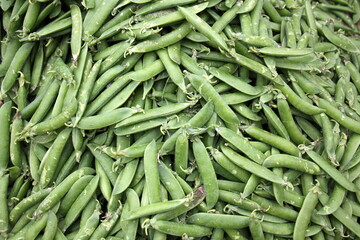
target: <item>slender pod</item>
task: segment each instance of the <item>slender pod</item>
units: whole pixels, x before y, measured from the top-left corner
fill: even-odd
[[[8,100],[8,102],[3,103],[1,107],[0,108],[0,126],[1,124],[0,133],[0,137],[3,141],[0,141],[0,171],[1,171],[5,170],[8,166],[8,165],[10,158],[10,123],[12,106],[12,102]]]
[[[59,185],[54,188],[51,192],[40,204],[34,214],[35,218],[41,215],[49,210],[57,204],[60,200],[67,192],[74,183],[81,177],[85,175],[93,174],[95,171],[91,168],[84,168],[76,170],[72,173],[62,181]]]
[[[18,72],[21,70],[24,65],[26,60],[30,54],[32,49],[35,44],[33,43],[24,43],[18,50],[13,58],[11,63],[1,84],[1,90],[2,94],[6,93],[12,88],[16,81]]]
[[[81,49],[82,35],[82,17],[80,8],[76,5],[71,5],[70,7],[72,23],[71,42],[71,49],[72,57],[74,65],[77,65],[78,58],[80,54]]]
[[[325,159],[320,155],[317,153],[313,151],[307,151],[308,156],[316,163],[327,173],[339,184],[346,189],[352,192],[354,192],[358,191],[358,189],[355,184],[350,181],[347,177],[342,174],[333,166]]]
[[[65,226],[63,226],[63,229],[67,229],[79,216],[81,212],[93,196],[93,195],[97,188],[99,181],[99,176],[95,176],[89,183],[76,199],[68,211],[65,217]]]
[[[314,209],[319,201],[318,199],[318,195],[320,194],[318,186],[316,186],[308,192],[305,197],[304,202],[301,209],[300,210],[295,222],[293,237],[295,239],[304,239],[305,237],[307,227],[310,222],[311,214]]]
[[[54,176],[55,171],[59,163],[59,159],[61,155],[67,141],[70,136],[71,132],[71,128],[67,128],[60,132],[59,134],[52,145],[46,153],[42,161],[44,164],[44,166],[40,176],[40,186],[45,187],[49,185]]]
[[[148,110],[137,114],[119,122],[120,123],[116,124],[115,128],[131,125],[131,124],[140,122],[153,119],[157,117],[163,117],[171,115],[183,110],[190,106],[190,104],[188,103],[174,103],[176,104],[171,104],[167,105],[157,108]]]
[[[288,168],[292,169],[311,174],[320,174],[321,172],[320,167],[316,164],[310,161],[297,157],[289,155],[283,154],[275,154],[266,158],[262,164],[264,166],[270,168],[275,168],[273,167],[280,168]]]
[[[148,52],[158,50],[162,48],[164,48],[176,43],[177,42],[182,39],[186,37],[185,36],[191,32],[191,25],[188,23],[184,23],[176,29],[171,32],[167,34],[151,40],[146,40],[137,44],[136,45],[129,48],[128,51],[131,55],[131,53]]]
[[[249,126],[244,129],[244,131],[252,137],[266,143],[275,147],[281,150],[294,156],[299,156],[300,152],[298,148],[291,142],[286,139],[266,131],[258,128],[254,126]]]
[[[211,163],[211,160],[203,143],[198,139],[197,139],[193,142],[192,146],[195,159],[202,181],[204,185],[204,189],[206,193],[206,203],[208,208],[210,209],[215,206],[215,205],[218,200],[219,191],[215,171]]]
[[[166,202],[160,202],[151,204],[134,209],[126,213],[125,217],[124,215],[124,220],[131,220],[139,218],[146,216],[152,215],[168,211],[173,209],[186,203],[187,199],[186,198],[184,199],[170,200]]]
[[[139,111],[129,108],[119,108],[117,109],[100,114],[91,116],[82,117],[82,119],[78,122],[77,127],[81,129],[89,130],[93,129],[97,129],[112,125],[122,121],[130,117]]]
[[[207,102],[212,101],[214,105],[216,113],[226,122],[230,124],[236,125],[239,124],[239,120],[236,115],[233,111],[225,102],[212,86],[207,80],[206,78],[192,74],[189,73],[187,76],[193,87],[204,97]]]
[[[173,222],[160,220],[151,220],[150,222],[152,227],[157,230],[164,233],[174,236],[183,236],[185,235],[189,237],[200,237],[207,236],[211,234],[211,228],[199,226],[194,224],[181,224]]]
[[[229,49],[226,43],[222,37],[215,31],[202,19],[194,13],[185,8],[181,7],[178,7],[178,11],[184,16],[186,20],[190,22],[192,26],[196,28],[197,30],[203,34],[218,47],[224,50],[228,51]]]
[[[51,192],[52,188],[45,188],[25,198],[16,205],[15,206],[9,213],[9,220],[11,224],[15,224],[24,212],[34,206],[41,201]]]
[[[250,221],[251,220],[247,217],[243,216],[229,215],[225,214],[203,213],[197,213],[192,215],[187,219],[188,223],[194,224],[207,227],[216,228],[214,227],[223,228],[244,228],[248,226]]]
[[[228,147],[222,146],[221,145],[221,149],[226,156],[237,165],[242,168],[260,177],[272,182],[280,184],[286,184],[286,182],[280,177],[274,174],[273,172],[266,168],[258,164],[253,162],[248,159],[243,157]]]
[[[252,146],[248,140],[240,135],[229,129],[224,127],[218,127],[220,128],[216,128],[216,131],[226,140],[233,145],[239,150],[243,152],[246,155],[252,160],[260,164],[264,161],[265,157],[265,155],[259,150]]]
[[[9,211],[7,203],[7,197],[9,182],[9,174],[5,174],[0,176],[0,201],[2,211],[1,209],[0,213],[0,231],[1,235],[5,234],[10,230],[9,217]]]

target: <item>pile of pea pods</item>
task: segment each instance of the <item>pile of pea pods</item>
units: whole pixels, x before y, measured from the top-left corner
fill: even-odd
[[[262,240],[303,239],[312,240],[360,239],[360,2],[356,0],[60,0],[0,0],[1,13],[0,114],[0,239],[19,240],[142,240],[146,239],[223,240],[247,239]]]

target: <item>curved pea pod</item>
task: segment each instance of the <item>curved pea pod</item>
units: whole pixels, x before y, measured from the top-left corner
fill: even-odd
[[[251,199],[260,205],[263,209],[267,209],[267,213],[274,216],[284,219],[292,221],[295,221],[299,213],[295,210],[290,208],[285,208],[282,206],[273,201],[263,197],[261,197],[255,194],[251,195]]]
[[[217,78],[225,82],[226,83],[239,91],[249,95],[257,95],[263,92],[265,88],[259,87],[254,87],[244,81],[243,80],[233,76],[233,75],[222,70],[218,68],[210,67],[208,71]]]
[[[251,219],[249,224],[249,228],[251,235],[253,239],[265,240],[265,238],[261,223],[263,223],[260,220],[251,216]]]
[[[1,89],[2,95],[6,93],[12,88],[16,81],[18,72],[21,70],[25,63],[25,62],[28,58],[35,43],[24,43],[18,50],[13,58],[11,63],[7,71],[5,76],[2,81],[1,85]]]
[[[196,13],[190,11],[186,8],[180,7],[178,7],[178,11],[182,14],[187,21],[191,23],[191,25],[204,35],[212,42],[218,47],[224,50],[228,51],[229,49],[226,42],[225,41],[220,35],[220,34],[215,31],[211,28],[208,23],[198,16],[197,17]]]
[[[0,145],[0,171],[2,171],[6,169],[8,165],[8,163],[10,159],[10,145],[9,147],[10,139],[10,122],[12,106],[12,103],[13,102],[9,101],[5,103],[0,107],[0,126],[1,124],[0,133],[0,140],[1,138]]]
[[[286,129],[289,134],[291,140],[297,144],[309,144],[310,142],[300,131],[297,126],[291,113],[290,107],[288,103],[284,98],[278,97],[277,100],[277,104],[280,117]]]
[[[326,114],[335,120],[341,125],[350,130],[356,133],[360,134],[360,123],[357,121],[349,117],[344,114],[336,107],[326,100],[321,98],[315,97],[314,100],[317,105],[321,108],[324,109]]]
[[[339,35],[334,32],[324,25],[320,25],[319,28],[327,39],[332,43],[337,46],[345,50],[346,51],[354,53],[360,53],[360,51],[359,47],[354,44],[349,38],[344,35]]]
[[[0,204],[1,208],[0,215],[0,233],[2,234],[6,234],[8,231],[10,227],[9,224],[9,212],[7,202],[7,195],[9,183],[9,174],[5,174],[5,175],[0,176]]]
[[[95,161],[95,167],[97,175],[99,175],[100,179],[99,180],[99,187],[101,192],[105,199],[109,202],[111,198],[111,194],[112,190],[111,183],[106,173],[103,168],[100,164],[99,161]]]
[[[100,209],[100,205],[99,203],[97,207],[93,212],[86,220],[85,224],[81,225],[80,224],[80,228],[75,237],[75,239],[81,240],[85,240],[89,239],[92,234],[95,230],[98,225],[99,225],[100,219],[101,210]]]
[[[235,113],[233,111],[225,102],[222,98],[216,91],[213,87],[204,77],[188,73],[187,77],[190,81],[192,85],[204,98],[207,102],[208,102],[212,101],[214,105],[215,109],[215,111],[219,116],[221,118],[226,122],[230,124],[234,124],[237,125],[239,124],[239,120]]]
[[[48,214],[48,217],[46,226],[44,230],[43,238],[46,239],[54,239],[54,238],[56,234],[58,223],[58,219],[54,212],[51,209]]]
[[[298,148],[291,142],[284,138],[278,136],[267,131],[261,129],[254,126],[249,126],[244,129],[244,131],[252,137],[275,147],[281,150],[294,156],[300,156],[300,152]]]
[[[37,31],[31,33],[25,37],[24,37],[19,40],[23,42],[26,41],[36,41],[41,40],[49,36],[57,34],[61,34],[59,35],[65,34],[71,32],[71,26],[72,22],[70,17],[67,18],[61,19],[59,19],[51,22]]]
[[[282,178],[278,176],[268,169],[258,164],[253,162],[237,153],[235,151],[228,147],[224,147],[222,144],[221,149],[226,156],[233,162],[240,167],[252,173],[261,178],[265,179],[274,183],[282,184],[286,184],[286,183]]]
[[[98,60],[92,67],[89,73],[82,82],[80,86],[79,91],[77,96],[78,102],[78,108],[75,116],[74,125],[76,126],[81,119],[85,111],[91,92],[91,88],[92,90],[95,81],[99,72],[102,61],[103,60]]]
[[[152,219],[154,220],[150,220],[150,223],[153,228],[161,232],[174,236],[178,236],[180,237],[185,235],[189,237],[202,237],[210,235],[212,231],[212,229],[207,227],[200,226],[192,224],[184,224],[173,222],[160,220],[156,220]]]
[[[189,211],[197,206],[201,203],[202,203],[205,198],[205,194],[203,186],[202,186],[191,192],[191,187],[187,196],[189,199],[189,201],[183,205],[182,205],[178,207],[173,210],[155,215],[152,219],[159,220],[170,220],[175,218]],[[177,178],[178,180],[178,175]]]
[[[70,104],[66,106],[60,114],[52,118],[46,120],[42,122],[38,123],[31,127],[26,131],[21,133],[20,138],[20,139],[37,135],[45,134],[46,133],[57,129],[65,125],[65,123],[71,119],[71,117],[75,115],[77,108],[77,103],[76,99],[73,99],[70,103]]]
[[[85,41],[91,40],[91,36],[95,34],[97,30],[101,29],[100,28],[104,23],[118,3],[120,1],[116,0],[109,0],[101,4],[95,4],[95,8],[91,9],[93,10],[88,12],[85,17],[83,23],[83,37]],[[96,18],[96,22],[93,22],[94,18]]]
[[[301,48],[303,49],[297,48],[299,49],[292,48],[274,47],[264,47],[262,48],[253,50],[256,52],[267,55],[274,56],[284,57],[295,56],[301,56],[313,53],[314,50],[311,48]]]
[[[288,168],[307,173],[312,174],[318,174],[322,173],[320,167],[316,164],[308,160],[293,156],[284,154],[275,154],[270,156],[265,159],[262,165],[265,167],[270,168]]]
[[[114,129],[114,133],[118,136],[123,136],[130,135],[136,133],[143,132],[147,130],[154,129],[160,129],[158,128],[166,123],[166,118],[156,118],[158,119],[149,120],[144,122],[136,123],[135,124],[122,127],[121,127]]]
[[[40,233],[46,227],[48,220],[49,212],[47,212],[39,218],[32,220],[29,224],[25,226],[23,230],[25,230],[23,233],[23,239],[26,240],[35,240],[36,238]]]
[[[67,213],[65,217],[65,223],[63,227],[63,229],[67,229],[80,215],[81,212],[85,207],[92,197],[98,186],[99,181],[99,177],[98,175],[94,177],[80,194],[70,208]]]
[[[185,198],[183,199],[171,200],[164,202],[160,202],[147,205],[137,208],[126,213],[126,215],[122,217],[125,220],[131,220],[147,216],[165,212],[172,210],[176,208],[181,205],[185,204],[188,200],[189,199]]]
[[[346,189],[341,186],[338,184],[336,184],[333,189],[332,194],[326,204],[324,204],[322,208],[317,212],[317,214],[322,215],[327,215],[331,214],[337,210],[341,205],[344,200],[346,193]]]
[[[129,47],[128,52],[130,54],[134,53],[149,52],[161,49],[169,46],[173,44],[186,37],[191,31],[191,26],[189,23],[185,22],[176,29],[169,33],[161,36],[157,38],[149,40],[146,40],[135,45],[136,46]]]
[[[82,37],[82,17],[80,8],[76,5],[71,5],[70,7],[72,23],[71,43],[71,51],[74,64],[77,65],[77,61],[80,54]]]
[[[332,215],[338,220],[347,228],[352,232],[358,237],[360,237],[360,226],[358,222],[354,221],[348,213],[341,207],[337,209]],[[325,193],[321,193],[323,194],[319,194],[319,199],[322,204],[325,204],[327,200],[328,202],[329,196]]]
[[[269,123],[276,131],[280,136],[288,140],[290,140],[290,137],[284,125],[281,121],[277,114],[267,105],[265,104],[261,104],[262,108]]]
[[[249,226],[250,221],[249,217],[233,215],[224,214],[204,213],[198,213],[191,215],[187,220],[188,224],[189,223],[207,227],[214,228],[244,228]]]
[[[206,194],[206,204],[209,209],[210,209],[215,206],[215,205],[218,200],[219,194],[219,190],[215,171],[212,165],[211,160],[205,147],[203,143],[198,139],[196,139],[193,143],[192,148],[193,146],[193,151],[195,159],[204,187]]]
[[[97,115],[84,117],[78,122],[77,127],[81,129],[87,130],[98,129],[112,125],[122,121],[130,117],[139,111],[135,110],[137,109],[127,108],[123,107],[125,108],[120,108],[100,114]]]
[[[186,92],[186,90],[185,81],[181,70],[177,63],[173,62],[170,58],[170,57],[167,50],[166,52],[166,49],[161,49],[157,51],[157,53],[158,55],[165,67],[165,68],[169,75],[172,81],[184,92]]]
[[[175,157],[174,164],[174,168],[175,172],[181,177],[185,179],[186,175],[184,171],[188,166],[189,143],[188,138],[188,136],[184,133],[178,136],[176,140],[174,157]]]
[[[167,191],[171,197],[171,199],[180,199],[185,197],[185,194],[181,186],[176,178],[172,172],[172,170],[166,166],[164,162],[160,161],[159,160],[158,164],[160,179],[164,186]]]
[[[68,191],[75,182],[80,178],[85,175],[95,174],[95,170],[91,168],[86,167],[77,170],[72,173],[67,177],[57,186],[52,190],[49,194],[40,204],[34,214],[34,216],[39,216],[46,212],[56,205],[60,200]]]
[[[61,131],[50,148],[49,148],[44,157],[42,160],[43,164],[44,163],[40,178],[40,184],[42,187],[46,187],[50,183],[54,176],[54,174],[59,163],[59,159],[62,153],[66,143],[71,133],[72,128],[66,128],[62,131]]]
[[[265,157],[265,155],[259,150],[252,146],[248,140],[240,135],[229,129],[224,127],[220,127],[216,128],[216,130],[225,140],[232,144],[239,150],[249,157],[252,160],[260,164],[264,161]]]
[[[188,122],[184,127],[193,128],[199,128],[205,125],[206,123],[213,113],[214,109],[214,105],[212,101],[205,104]],[[159,155],[163,155],[174,150],[177,138],[182,133],[182,129],[178,129],[175,133],[170,136],[164,143],[159,152]]]
[[[190,106],[190,103],[175,103],[156,108],[150,109],[143,112],[141,112],[122,121],[120,121],[116,126],[115,124],[115,128],[126,126],[136,123],[137,123],[149,120],[160,117],[165,117],[179,112],[185,109]]]
[[[269,37],[261,36],[252,36],[246,35],[242,33],[232,33],[232,37],[233,37],[246,43],[247,44],[257,47],[275,47],[279,44],[276,41]]]
[[[281,84],[275,82],[276,87],[281,90],[281,91],[284,95],[285,96],[287,101],[293,106],[300,111],[309,115],[314,115],[323,112],[324,110],[311,104],[312,103],[307,102],[301,98],[284,82]]]
[[[126,165],[123,169],[118,176],[118,177],[114,186],[114,188],[112,194],[119,194],[123,192],[130,186],[131,182],[134,177],[136,170],[138,166],[139,160],[137,159],[135,159],[126,164]]]
[[[91,175],[86,175],[77,180],[69,190],[62,200],[59,207],[58,212],[59,215],[65,216],[68,211],[76,199],[80,194],[93,178],[93,176]]]
[[[354,192],[359,191],[359,190],[354,183],[353,183],[345,176],[333,166],[325,159],[320,155],[317,153],[313,151],[307,151],[307,155],[316,163],[320,166],[320,168],[333,178],[337,183],[346,189],[352,192]]]
[[[21,168],[22,166],[22,156],[21,144],[17,139],[18,134],[20,133],[23,127],[23,121],[19,113],[16,113],[14,117],[13,122],[11,127],[10,146],[10,159],[13,165]]]
[[[154,18],[146,19],[130,27],[133,29],[141,29],[145,27],[153,28],[158,26],[167,25],[177,21],[180,21],[184,19],[184,17],[179,11],[175,11],[164,15],[159,16]],[[196,13],[200,12],[207,8],[209,3],[208,2],[204,2],[187,8],[188,10],[193,12]]]
[[[211,149],[211,154],[215,161],[222,167],[242,182],[247,182],[251,175],[245,170],[241,168],[235,164],[230,160],[221,152],[215,148]],[[220,183],[218,180],[219,188],[220,189],[222,189],[220,185]]]
[[[52,190],[52,188],[47,188],[45,189],[40,190],[37,192],[32,194],[21,201],[10,211],[9,216],[9,220],[11,224],[15,224],[24,212],[34,206],[45,198]]]
[[[310,222],[311,214],[319,201],[318,196],[320,194],[318,186],[316,186],[308,192],[305,198],[302,206],[297,217],[294,228],[293,238],[296,240],[304,239],[305,237],[307,227]]]

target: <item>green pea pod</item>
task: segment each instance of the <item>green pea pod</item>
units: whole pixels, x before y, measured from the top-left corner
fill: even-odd
[[[138,166],[139,160],[136,159],[132,161],[126,164],[126,165],[120,173],[116,181],[112,194],[119,194],[123,192],[130,186],[131,182],[132,181],[135,174],[136,170]]]
[[[10,227],[9,224],[9,212],[7,202],[7,195],[9,183],[9,175],[7,174],[5,175],[0,176],[0,201],[2,211],[1,209],[0,213],[0,231],[1,235],[6,234],[8,231]]]
[[[24,65],[26,60],[30,54],[32,49],[34,45],[34,43],[24,43],[18,50],[13,58],[11,63],[1,84],[1,90],[2,94],[4,94],[10,90],[12,88],[16,81],[18,72],[21,70]]]
[[[2,171],[6,169],[8,165],[10,158],[10,122],[12,106],[12,102],[8,100],[8,102],[3,103],[1,107],[0,108],[0,125],[2,126],[0,129],[0,137],[3,141],[0,141],[0,171]]]
[[[15,224],[21,216],[23,212],[27,211],[29,209],[34,206],[41,201],[51,192],[52,188],[47,188],[42,190],[41,190],[25,198],[21,201],[10,211],[9,215],[9,219],[11,224]]]
[[[89,202],[97,188],[99,181],[99,176],[95,176],[89,183],[76,199],[68,211],[65,217],[65,225],[64,223],[63,229],[67,229],[80,215],[81,211],[85,208],[86,204]]]
[[[152,227],[157,230],[164,233],[175,236],[179,236],[180,237],[185,235],[189,237],[202,237],[210,235],[212,230],[211,228],[200,226],[193,224],[181,224],[173,222],[160,220],[151,220],[150,222]]]
[[[75,182],[80,178],[85,175],[94,174],[95,170],[91,168],[82,168],[77,170],[72,173],[62,181],[59,185],[54,188],[51,192],[40,204],[34,214],[34,216],[39,216],[46,212],[56,205],[60,200],[68,191]]]
[[[350,191],[354,192],[358,191],[358,189],[354,183],[353,183],[346,177],[342,174],[333,166],[325,159],[315,152],[313,151],[308,151],[307,153],[312,160],[316,163],[327,173],[339,184],[346,189]]]
[[[40,182],[41,186],[45,187],[50,183],[54,176],[55,171],[59,163],[59,159],[61,155],[67,141],[70,136],[71,132],[72,129],[68,128],[67,128],[62,131],[59,134],[52,145],[46,153],[43,159],[42,158],[42,162],[44,162],[44,166],[42,172],[41,171]]]
[[[124,220],[131,220],[146,216],[153,215],[159,213],[165,212],[173,209],[186,203],[188,199],[184,198],[186,199],[168,200],[170,201],[155,203],[151,204],[137,208],[126,213],[125,217],[124,215]]]
[[[195,160],[197,164],[197,167],[201,176],[206,194],[206,203],[208,208],[210,209],[215,206],[216,202],[218,201],[219,193],[218,184],[217,184],[215,171],[211,163],[211,161],[206,149],[203,143],[198,139],[196,139],[193,143],[193,149]]]
[[[354,53],[360,53],[360,51],[359,47],[354,44],[349,38],[343,35],[338,35],[329,29],[327,26],[323,25],[322,26],[318,28],[321,30],[324,35],[330,42],[346,51]]]
[[[243,216],[239,216],[224,214],[202,213],[197,213],[192,215],[187,219],[188,223],[194,224],[207,227],[216,228],[214,227],[223,228],[243,228],[249,226],[250,219],[247,217]]]
[[[221,118],[227,123],[236,125],[239,124],[239,120],[236,115],[232,110],[224,101],[221,97],[207,80],[203,77],[192,74],[188,74],[188,78],[195,89],[204,97],[207,102],[212,101],[215,107],[215,110],[220,117]]]
[[[238,154],[228,147],[226,147],[222,145],[221,148],[224,154],[232,161],[237,165],[242,168],[260,177],[261,178],[267,179],[269,181],[280,184],[285,184],[286,182],[280,177],[276,175],[271,171],[268,169],[245,158]]]
[[[112,125],[122,121],[127,118],[130,119],[130,117],[136,113],[137,113],[137,110],[130,108],[119,108],[114,110],[100,114],[97,115],[84,117],[78,122],[77,127],[81,129],[87,130],[98,129]]]
[[[312,211],[314,210],[316,206],[319,201],[318,196],[320,194],[319,190],[317,186],[316,186],[308,192],[304,200],[304,202],[301,209],[300,210],[295,223],[293,237],[296,240],[304,239],[305,238],[306,228],[310,221]]]

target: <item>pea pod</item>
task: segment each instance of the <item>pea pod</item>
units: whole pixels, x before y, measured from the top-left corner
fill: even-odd
[[[13,86],[15,84],[18,72],[19,72],[24,65],[26,60],[30,54],[32,49],[34,45],[34,43],[24,43],[18,50],[13,58],[11,63],[1,84],[1,90],[2,94],[4,94],[10,90]]]
[[[9,101],[5,103],[0,107],[0,123],[2,127],[1,126],[0,133],[1,139],[3,139],[0,143],[0,152],[1,150],[0,159],[0,171],[2,171],[6,169],[8,165],[10,158],[10,128],[10,123],[11,113],[12,103],[13,102]]]

